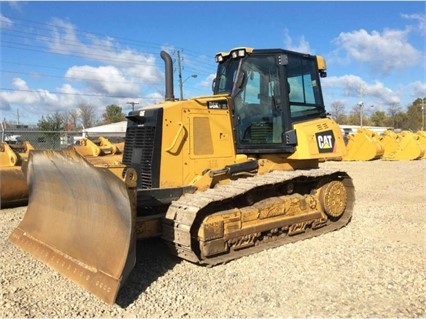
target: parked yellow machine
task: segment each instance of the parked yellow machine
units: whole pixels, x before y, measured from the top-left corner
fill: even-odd
[[[165,51],[160,52],[166,67],[166,95],[163,103],[145,107],[129,113],[122,163],[95,166],[74,150],[59,151],[32,151],[29,161],[30,200],[24,219],[9,237],[11,241],[108,303],[113,303],[120,288],[135,264],[135,239],[161,235],[173,254],[197,264],[214,265],[269,248],[339,229],[351,220],[354,201],[353,182],[346,172],[319,168],[319,160],[326,158],[344,156],[346,149],[339,126],[326,115],[319,78],[327,75],[324,58],[280,49],[257,50],[249,48],[237,48],[229,52],[216,54],[218,69],[213,85],[213,95],[196,97],[186,100],[175,100],[173,92],[173,68],[171,58]]]
[[[108,139],[104,137],[100,136],[96,140],[92,140],[86,137],[82,139],[75,145],[69,147],[69,149],[74,150],[86,159],[91,164],[96,167],[107,167],[115,174],[121,178],[123,171],[122,159],[124,147],[124,142],[113,143]]]
[[[0,208],[6,208],[26,205],[28,201],[28,189],[25,176],[21,166],[27,161],[29,152],[33,147],[27,140],[22,143],[13,145],[13,144],[10,145],[6,142],[0,142],[0,188],[1,192],[0,197]]]
[[[360,127],[355,134],[350,134],[347,136],[348,140],[347,146],[347,154],[343,158],[343,160],[348,161],[367,161],[381,158],[385,151],[384,147],[380,141],[380,137],[374,132],[365,128]]]
[[[27,141],[19,144],[9,144],[3,141],[0,145],[0,185],[1,187],[0,208],[8,208],[27,205],[28,201],[28,188],[25,174],[22,166],[26,164],[30,151],[35,148]],[[80,140],[77,145],[69,146],[83,156],[93,165],[102,167],[106,165],[120,177],[123,169],[114,169],[114,167],[122,167],[122,154],[124,147],[124,142],[116,143],[111,143],[108,139],[101,136],[97,141],[93,141],[87,138]]]
[[[109,155],[122,154],[124,147],[124,142],[116,143],[111,143],[106,137],[99,136],[97,141],[94,141],[86,137],[77,142],[77,144],[72,146],[77,152],[84,156],[88,156],[95,157],[105,155]]]
[[[424,157],[425,149],[419,140],[420,139],[419,135],[409,131],[403,131],[397,134],[393,132],[386,131],[382,139],[385,148],[385,152],[383,156],[383,160],[415,160]]]
[[[418,142],[421,146],[421,147],[425,149],[425,151],[422,158],[425,159],[426,159],[426,131],[419,131],[416,133],[418,137]]]

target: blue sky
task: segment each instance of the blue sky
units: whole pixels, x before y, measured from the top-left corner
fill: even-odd
[[[139,107],[161,101],[164,95],[164,65],[159,55],[161,50],[167,50],[176,62],[180,51],[185,97],[211,94],[211,84],[216,68],[214,57],[215,53],[240,46],[259,48],[281,48],[325,56],[328,67],[328,77],[322,81],[326,107],[338,102],[343,104],[348,113],[362,100],[370,113],[377,110],[387,111],[390,106],[398,106],[403,110],[417,98],[426,96],[425,61],[426,12],[424,1],[333,2],[321,1],[314,2],[256,1],[183,2],[175,1],[112,2],[94,1],[59,2],[53,1],[40,2],[2,1],[0,5],[1,47],[1,61],[0,104],[1,120],[15,122],[19,119],[20,123],[35,124],[42,116],[58,111],[76,111],[81,103],[92,105],[100,118],[107,105],[118,104],[126,114],[132,108],[127,102],[137,102]],[[175,63],[175,96],[179,98],[178,67]]]

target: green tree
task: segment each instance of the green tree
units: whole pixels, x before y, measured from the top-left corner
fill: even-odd
[[[401,112],[396,113],[394,117],[394,129],[396,129],[407,130],[409,127],[407,113],[405,112],[399,111]]]
[[[386,116],[385,112],[381,111],[376,111],[371,115],[370,120],[371,125],[376,126],[386,126]]]
[[[60,112],[56,112],[43,117],[38,121],[37,125],[39,129],[46,132],[44,135],[49,142],[52,148],[57,148],[60,144],[60,131],[63,131],[66,121],[66,116]]]
[[[59,112],[55,112],[55,113],[44,116],[39,120],[37,125],[40,130],[45,131],[57,131],[64,130],[64,127],[66,120],[65,116],[61,113]]]
[[[103,115],[104,121],[106,124],[109,123],[114,123],[119,122],[125,120],[125,116],[122,112],[122,108],[121,107],[114,104],[113,104],[106,106],[106,111]]]
[[[408,106],[406,114],[407,116],[407,129],[414,131],[416,131],[421,130],[422,124],[422,100],[423,99],[419,98],[412,103],[412,105]]]

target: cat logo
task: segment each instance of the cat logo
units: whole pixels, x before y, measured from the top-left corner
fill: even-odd
[[[333,130],[329,130],[324,132],[316,133],[316,139],[318,147],[319,153],[325,153],[332,152],[334,151],[335,139],[334,135],[332,131]]]

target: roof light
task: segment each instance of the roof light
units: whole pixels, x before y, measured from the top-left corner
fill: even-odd
[[[247,54],[251,54],[253,52],[253,48],[243,47],[238,47],[233,49],[229,52],[218,52],[215,56],[215,60],[218,64],[229,58],[233,58],[233,59],[245,57]]]
[[[233,58],[244,57],[246,54],[246,50],[244,49],[238,49],[231,52],[232,59]]]
[[[216,55],[215,58],[216,63],[218,63],[223,62],[224,58],[222,54],[220,53]]]

